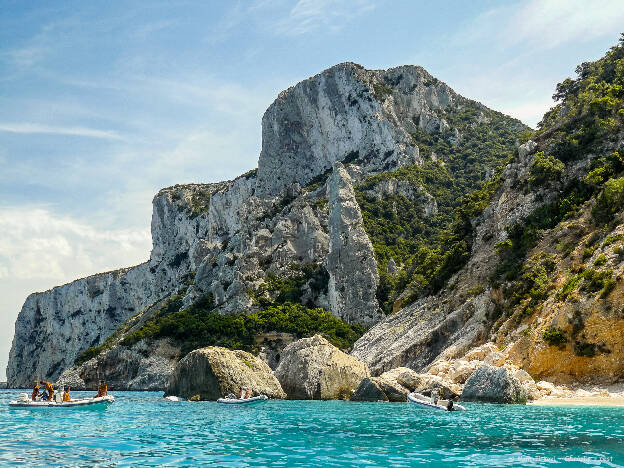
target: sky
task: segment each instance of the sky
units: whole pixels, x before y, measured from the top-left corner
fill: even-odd
[[[513,116],[534,127],[552,103],[555,84],[572,75],[577,64],[601,57],[618,40],[624,20],[621,0],[577,0],[479,1],[339,0],[159,1],[44,1],[0,0],[0,382],[4,377],[16,318],[27,295],[92,274],[140,263],[150,258],[151,199],[160,188],[180,183],[228,180],[256,166],[261,145],[261,116],[280,91],[335,64],[349,60],[376,69],[408,64],[420,65],[461,94]]]

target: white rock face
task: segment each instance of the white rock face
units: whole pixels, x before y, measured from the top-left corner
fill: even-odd
[[[289,399],[319,399],[323,400],[348,399],[363,379],[370,375],[367,366],[351,356],[341,351],[318,334],[310,338],[303,338],[288,345],[282,352],[282,360],[275,371],[275,375]]]
[[[258,189],[260,195],[277,195],[294,182],[305,185],[321,174],[331,169],[334,162],[356,157],[378,168],[392,161],[402,164],[420,163],[422,159],[417,147],[413,145],[409,132],[419,128],[430,132],[444,130],[446,123],[437,117],[434,111],[452,103],[457,96],[448,86],[434,79],[422,68],[411,66],[398,67],[388,70],[366,70],[357,64],[345,63],[335,66],[282,92],[263,116],[263,145],[259,160]]]
[[[361,213],[354,194],[351,179],[341,163],[336,163],[329,181],[328,192],[330,211],[329,220],[330,242],[327,269],[330,275],[329,286],[329,297],[330,309],[337,316],[349,323],[358,322],[369,326],[379,321],[382,317],[375,295],[379,279],[373,247],[363,227]]]
[[[185,307],[207,294],[213,295],[217,313],[231,314],[258,310],[249,292],[258,291],[270,275],[282,276],[291,274],[291,266],[312,263],[321,267],[319,274],[326,284],[305,284],[303,303],[323,307],[345,321],[372,326],[382,319],[375,296],[378,276],[372,245],[363,228],[362,219],[352,186],[367,176],[396,169],[407,164],[421,164],[424,157],[436,157],[432,154],[422,155],[410,134],[417,131],[436,132],[449,130],[449,123],[442,117],[445,108],[464,100],[420,67],[407,66],[384,70],[368,70],[349,62],[331,68],[281,93],[263,116],[263,138],[258,170],[223,183],[182,185],[161,190],[153,201],[152,234],[153,248],[149,262],[137,266],[84,278],[46,292],[32,294],[26,301],[16,323],[16,330],[7,370],[9,386],[26,386],[35,378],[56,379],[85,350],[100,344],[129,318],[179,291],[186,290],[183,302]],[[454,346],[465,347],[482,336],[481,316],[491,307],[485,295],[450,312],[437,309],[436,299],[385,320],[358,343],[354,352],[379,372],[403,365],[418,368],[430,363],[441,350]],[[166,361],[152,362],[117,351],[125,361],[139,360],[138,368],[119,375],[119,385],[145,386],[140,375],[156,381],[170,370]],[[397,193],[423,205],[423,217],[437,214],[437,202],[429,193],[389,180],[379,193]],[[498,226],[508,225],[510,217],[503,214],[495,219]],[[508,209],[522,210],[520,204],[498,200]],[[444,344],[439,346],[431,339],[441,332]],[[94,364],[98,369],[107,364],[105,355]],[[519,170],[528,170],[530,157]],[[456,131],[453,138],[457,141],[462,137]]]
[[[71,366],[78,355],[87,348],[99,345],[124,321],[149,305],[170,294],[184,282],[184,276],[189,272],[193,261],[188,254],[198,241],[197,235],[207,231],[207,217],[203,209],[215,184],[180,186],[162,190],[153,200],[154,209],[152,218],[153,252],[149,262],[133,267],[87,277],[45,292],[31,294],[27,299],[16,321],[14,338],[7,369],[7,378],[10,386],[21,387],[30,385],[33,379],[56,379],[63,370]]]
[[[354,356],[369,365],[372,375],[378,375],[393,368],[403,366],[419,371],[423,370],[445,351],[454,347],[460,350],[468,347],[485,333],[485,318],[488,310],[493,308],[491,301],[485,294],[470,299],[456,308],[450,309],[443,304],[437,296],[425,298],[389,316],[374,326],[355,343],[352,352]]]

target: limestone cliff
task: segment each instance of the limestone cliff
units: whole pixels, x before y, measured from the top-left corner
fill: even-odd
[[[386,270],[394,272],[398,286],[408,263],[380,258],[376,239],[366,228],[372,214],[362,209],[362,194],[378,201],[401,196],[389,206],[388,219],[401,213],[401,204],[408,200],[424,227],[418,236],[429,237],[425,224],[445,226],[459,200],[439,191],[428,175],[432,165],[445,172],[445,185],[457,187],[458,197],[490,178],[495,167],[516,144],[516,138],[526,128],[517,121],[460,96],[420,67],[406,66],[385,70],[368,70],[349,62],[333,67],[281,93],[263,116],[262,147],[258,168],[228,182],[177,186],[162,190],[155,198],[152,225],[153,248],[149,262],[132,268],[97,275],[30,296],[19,315],[7,373],[10,386],[25,386],[34,378],[55,379],[81,355],[79,366],[69,373],[87,382],[100,373],[110,373],[111,356],[127,361],[123,371],[115,373],[115,381],[122,388],[142,388],[146,374],[154,381],[164,382],[172,370],[171,362],[185,353],[183,338],[177,336],[162,355],[143,329],[210,298],[210,312],[226,315],[247,314],[294,301],[306,307],[322,307],[350,325],[372,326],[384,318]],[[404,363],[400,351],[381,359],[376,356],[393,348],[381,338],[369,339],[387,326],[385,322],[372,330],[355,350],[375,368]],[[472,154],[462,152],[477,140],[494,136],[497,145],[472,172],[465,168],[471,164]],[[478,316],[469,304],[461,306],[457,318],[443,316],[440,337],[453,333],[461,323]],[[414,357],[411,365],[418,368],[435,357],[441,349],[430,329],[422,328],[423,341],[433,343],[428,358]],[[411,340],[409,321],[388,335],[398,344]],[[138,350],[153,347],[161,365],[140,359]],[[371,179],[391,172],[393,181],[377,183]],[[458,152],[455,159],[446,158],[440,148]],[[422,307],[421,301],[406,310]],[[472,334],[481,333],[477,323]]]
[[[197,253],[201,248],[198,235],[204,232],[208,223],[205,209],[211,193],[217,188],[217,184],[178,186],[160,191],[153,201],[154,210],[152,218],[153,251],[150,261],[137,266],[87,277],[45,292],[35,293],[28,297],[16,321],[16,329],[7,369],[7,378],[10,386],[15,387],[29,386],[35,378],[55,378],[66,368],[72,365],[76,356],[86,349],[101,343],[131,316],[161,299],[168,296],[185,282],[185,276],[196,267]]]

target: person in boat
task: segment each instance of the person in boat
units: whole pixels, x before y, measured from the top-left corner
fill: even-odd
[[[107,394],[107,386],[105,381],[103,380],[102,379],[99,383],[98,388],[98,392],[96,396],[96,398],[106,396]]]
[[[70,393],[70,387],[67,387],[63,395],[63,402],[67,402],[71,400]]]
[[[44,386],[46,391],[43,395],[42,399],[44,400],[51,401],[53,400],[54,392],[54,388],[51,382],[43,381],[42,383]]]
[[[38,381],[35,381],[31,397],[32,401],[36,401],[39,396],[41,395],[39,386]]]
[[[447,405],[447,411],[454,411],[454,404],[453,399],[449,399]]]

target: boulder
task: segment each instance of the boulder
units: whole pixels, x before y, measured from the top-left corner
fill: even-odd
[[[422,374],[420,374],[413,370],[405,367],[399,367],[388,371],[381,375],[384,379],[395,382],[404,387],[410,392],[414,391],[422,384],[425,379]]]
[[[447,375],[448,379],[454,383],[458,383],[462,384],[466,382],[466,381],[475,370],[483,364],[482,362],[476,360],[470,361],[461,360],[457,360],[452,364],[448,370]]]
[[[378,377],[367,378],[362,381],[350,400],[355,401],[380,401],[403,402],[407,402],[407,394],[416,389],[423,383],[423,377],[416,372],[408,368],[403,367],[399,367],[385,373]]]
[[[167,386],[170,378],[181,356],[179,348],[166,339],[149,342],[143,340],[130,347],[116,345],[78,366],[73,366],[65,370],[59,378],[57,383],[61,383],[74,389],[96,390],[100,379],[106,379],[109,389],[113,390],[152,391],[163,391]]]
[[[527,392],[518,380],[506,368],[483,365],[473,372],[473,373],[466,382],[461,398],[464,401],[476,401],[498,403],[525,403],[528,398]]]
[[[351,401],[390,401],[379,382],[379,378],[373,377],[367,377],[361,381],[358,387],[351,397]]]
[[[464,360],[469,361],[476,360],[480,361],[484,360],[486,356],[493,352],[497,352],[499,350],[494,343],[488,342],[471,350],[467,352],[463,358]]]
[[[522,369],[517,369],[512,375],[521,383],[522,387],[526,390],[529,400],[535,400],[541,398],[542,395],[535,382],[528,372]]]
[[[446,375],[451,367],[451,361],[443,360],[439,360],[431,364],[427,370],[429,374],[436,375]]]
[[[555,385],[550,382],[544,381],[540,381],[536,383],[536,385],[539,391],[544,395],[549,395],[554,392],[555,392],[556,388]]]
[[[230,350],[219,347],[208,347],[192,351],[179,362],[172,375],[164,395],[170,395],[188,398],[198,395],[200,400],[215,400],[231,393],[237,394],[242,387],[248,387],[254,395],[264,394],[270,398],[277,399],[285,398],[285,394],[268,365],[260,359],[247,352],[239,350]]]
[[[453,399],[458,397],[461,392],[461,388],[457,385],[437,375],[423,374],[419,374],[420,380],[421,378],[419,385],[414,390],[418,393],[420,393],[426,396],[430,396],[433,390],[442,396],[443,399]]]
[[[500,367],[504,365],[505,363],[505,357],[503,353],[497,351],[489,353],[489,354],[485,357],[483,361],[485,365]]]
[[[522,369],[519,369],[515,371],[513,375],[518,381],[522,383],[527,382],[534,382],[534,380],[530,375],[529,373]]]
[[[313,337],[301,339],[288,345],[282,352],[280,363],[275,372],[276,376],[289,399],[318,399],[322,400],[341,399],[348,399],[363,379],[370,376],[369,368],[357,359],[341,351],[318,334]]]

